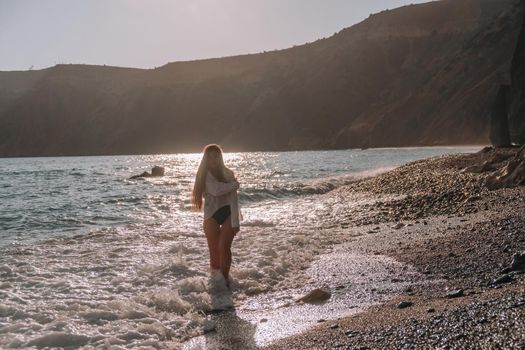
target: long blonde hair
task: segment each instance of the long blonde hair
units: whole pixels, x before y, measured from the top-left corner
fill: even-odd
[[[203,195],[205,188],[206,175],[209,170],[216,179],[222,182],[227,182],[226,180],[227,174],[232,172],[224,164],[221,147],[216,144],[209,144],[204,147],[203,154],[196,176],[191,198],[192,210],[198,211],[202,209],[203,199]],[[208,160],[210,152],[217,152],[219,155],[219,166],[216,168],[210,168],[208,164]]]

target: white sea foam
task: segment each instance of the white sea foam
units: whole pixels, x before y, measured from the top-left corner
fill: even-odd
[[[233,244],[233,264],[230,284],[233,294],[229,290],[220,272],[215,271],[209,276],[207,243],[203,234],[190,238],[182,232],[169,234],[139,229],[125,230],[120,228],[67,239],[54,240],[6,251],[1,265],[10,267],[3,283],[9,283],[11,287],[0,291],[3,297],[0,312],[1,322],[17,325],[12,328],[5,328],[4,336],[0,338],[0,345],[19,344],[66,344],[64,346],[106,344],[111,346],[132,347],[147,341],[156,342],[162,347],[179,343],[202,332],[207,313],[218,310],[231,310],[234,305],[239,305],[262,293],[281,291],[303,286],[309,279],[306,270],[313,258],[331,245],[333,240],[343,241],[349,235],[339,231],[330,232],[332,240],[326,240],[327,231],[300,222],[302,210],[314,210],[320,205],[335,205],[328,193],[314,200],[281,202],[274,210],[282,213],[274,218],[282,224],[273,227],[259,226],[242,227]],[[276,215],[265,211],[262,215]],[[76,338],[79,334],[87,338]]]

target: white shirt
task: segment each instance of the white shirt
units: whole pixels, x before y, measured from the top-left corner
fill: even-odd
[[[206,175],[204,195],[204,219],[211,217],[218,209],[226,205],[230,205],[231,215],[230,215],[232,227],[240,227],[240,218],[237,189],[239,188],[239,184],[234,177],[228,178],[226,183],[218,181],[208,170]]]

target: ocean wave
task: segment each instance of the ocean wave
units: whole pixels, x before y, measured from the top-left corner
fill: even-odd
[[[382,167],[375,169],[359,172],[315,179],[299,182],[295,182],[279,186],[274,186],[271,188],[251,188],[241,189],[239,193],[239,197],[242,202],[255,202],[265,200],[269,200],[282,199],[290,197],[305,196],[309,195],[324,194],[343,186],[348,185],[363,178],[372,177],[395,168],[393,167]]]
[[[22,175],[37,175],[60,174],[65,174],[71,171],[70,169],[36,169],[32,170],[19,170],[6,172],[3,174],[11,176]]]

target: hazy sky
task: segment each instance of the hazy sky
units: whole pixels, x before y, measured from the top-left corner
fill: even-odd
[[[369,14],[411,3],[427,2],[429,0],[82,0],[0,0],[0,70],[26,70],[33,66],[35,70],[59,63],[81,63],[150,68],[175,61],[235,55],[289,47],[329,36],[342,29],[365,19]]]

